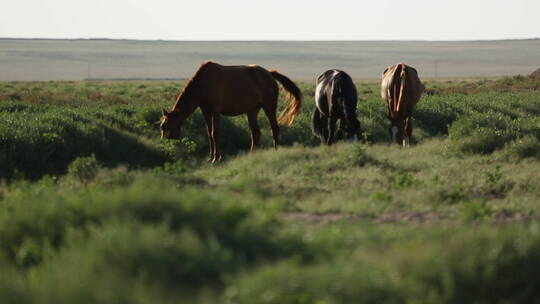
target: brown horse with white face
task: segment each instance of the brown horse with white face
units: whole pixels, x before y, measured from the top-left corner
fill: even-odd
[[[412,135],[412,114],[415,106],[419,100],[424,89],[424,87],[419,78],[416,69],[402,63],[388,67],[383,73],[381,85],[381,95],[387,107],[387,118],[391,121],[390,132],[393,142],[398,143],[403,143],[403,146],[409,146]]]
[[[205,119],[210,145],[210,161],[215,162],[221,158],[218,141],[219,135],[219,123],[220,115],[235,116],[243,114],[247,114],[252,140],[251,151],[258,145],[261,132],[257,122],[258,112],[262,109],[268,118],[272,131],[274,147],[277,148],[279,141],[279,123],[291,125],[300,110],[302,94],[300,90],[290,79],[276,71],[269,71],[257,65],[239,66],[225,66],[209,61],[203,63],[193,77],[186,85],[178,97],[176,102],[170,111],[163,110],[160,126],[161,132],[161,138],[176,139],[180,138],[180,129],[183,122],[199,107]],[[280,115],[278,120],[276,114],[279,91],[277,80],[293,98],[290,103]]]

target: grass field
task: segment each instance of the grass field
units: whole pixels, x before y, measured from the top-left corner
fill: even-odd
[[[254,153],[247,152],[250,143],[246,117],[222,119],[224,160],[215,166],[206,163],[208,148],[204,123],[199,111],[190,118],[182,130],[182,141],[160,140],[157,125],[161,107],[169,108],[182,84],[168,81],[64,82],[0,82],[0,224],[0,303],[535,303],[540,302],[540,273],[540,181],[540,80],[526,77],[508,77],[495,80],[430,82],[415,112],[412,148],[406,149],[388,143],[388,126],[377,83],[356,82],[360,98],[358,114],[367,143],[320,146],[309,130],[315,85],[307,82],[299,83],[305,97],[302,111],[292,127],[282,127],[282,147],[273,151],[268,123],[262,113],[259,118],[262,130],[262,148]]]
[[[413,41],[146,41],[120,40],[42,40],[0,39],[0,81],[58,80],[109,79],[113,78],[168,79],[190,78],[201,62],[211,59],[223,64],[258,64],[269,69],[276,69],[293,79],[313,80],[323,71],[329,68],[339,68],[348,72],[354,79],[379,79],[382,72],[388,66],[403,61],[417,68],[422,79],[450,77],[488,77],[510,75],[528,75],[539,67],[540,57],[540,39],[489,41],[449,41],[445,42]]]

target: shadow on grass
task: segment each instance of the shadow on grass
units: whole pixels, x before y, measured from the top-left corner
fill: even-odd
[[[126,165],[130,168],[146,168],[158,166],[164,163],[167,159],[166,155],[157,149],[143,143],[133,136],[103,125],[99,125],[86,132],[73,125],[65,125],[62,134],[34,136],[30,138],[13,137],[2,139],[2,144],[0,148],[0,164],[2,168],[0,172],[0,178],[8,179],[19,178],[38,179],[47,174],[62,174],[66,172],[67,167],[75,158],[94,154],[101,164],[108,167],[115,167],[121,165]]]

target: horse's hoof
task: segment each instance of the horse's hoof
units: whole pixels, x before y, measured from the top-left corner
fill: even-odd
[[[220,161],[221,160],[221,156],[218,156],[216,157],[212,160],[213,165],[214,164]]]

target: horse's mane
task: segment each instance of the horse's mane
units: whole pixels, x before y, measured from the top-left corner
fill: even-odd
[[[214,63],[211,61],[204,61],[199,67],[194,76],[189,79],[184,87],[177,97],[176,101],[172,108],[171,112],[175,112],[179,109],[178,108],[182,102],[186,97],[190,96],[197,87],[199,83],[198,79],[200,78],[201,70],[206,66],[211,63]]]

